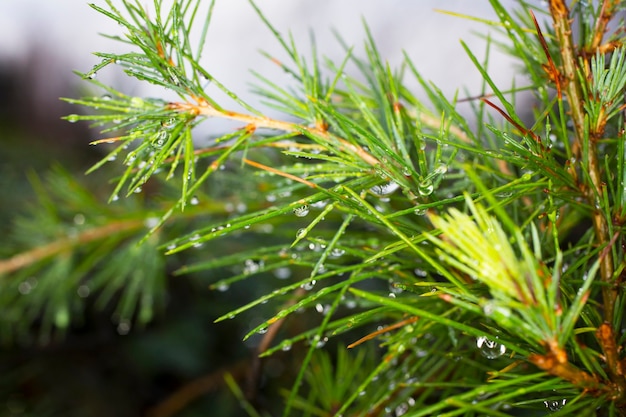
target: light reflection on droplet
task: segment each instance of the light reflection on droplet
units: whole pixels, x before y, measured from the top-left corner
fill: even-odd
[[[280,268],[276,268],[273,272],[276,278],[281,279],[287,279],[291,276],[291,272],[290,268],[286,267],[278,267]]]
[[[506,352],[506,348],[504,345],[497,342],[489,339],[485,336],[481,336],[476,339],[476,344],[482,355],[488,359],[495,359],[501,356]]]
[[[301,288],[307,291],[313,289],[316,284],[317,281],[316,280],[312,280],[308,282],[301,285]]]
[[[370,187],[370,192],[375,195],[380,197],[384,197],[389,195],[396,191],[399,187],[399,185],[392,181],[388,183],[376,185],[371,188]]]
[[[130,331],[131,327],[131,323],[127,320],[123,320],[121,321],[120,321],[117,327],[117,330],[118,334],[123,335],[127,335]]]
[[[419,194],[423,196],[427,196],[431,194],[434,190],[434,186],[431,180],[429,179],[424,179],[418,183],[418,190]]]
[[[563,400],[546,400],[545,399],[544,404],[551,412],[555,412],[558,411],[565,405],[567,401],[566,399],[561,399]]]
[[[82,284],[84,285],[80,285],[77,290],[77,293],[79,297],[84,298],[88,297],[90,293],[90,288],[86,285]]]
[[[294,209],[293,212],[297,217],[303,217],[307,216],[310,210],[308,205],[304,205]]]

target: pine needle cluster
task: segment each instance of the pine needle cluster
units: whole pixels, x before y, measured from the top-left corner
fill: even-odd
[[[618,0],[592,2],[551,0],[538,5],[519,0],[516,11],[490,0],[498,21],[470,17],[508,40],[496,43],[486,36],[488,47],[502,47],[519,60],[527,80],[523,86],[499,86],[490,77],[488,58],[482,60],[464,44],[465,50],[485,81],[476,98],[448,97],[425,79],[407,54],[399,68],[389,68],[368,30],[363,49],[345,45],[345,59],[335,63],[314,51],[304,57],[291,37],[280,33],[254,2],[250,2],[290,59],[282,63],[268,55],[291,79],[290,85],[259,75],[255,93],[286,116],[282,119],[269,118],[219,82],[200,63],[215,1],[177,0],[169,7],[156,0],[147,9],[141,1],[122,0],[119,9],[110,1],[92,8],[120,24],[120,34],[110,37],[129,45],[129,53],[96,53],[101,61],[82,76],[99,93],[79,99],[65,99],[88,110],[67,116],[69,122],[90,121],[103,137],[94,142],[107,153],[89,172],[116,165],[109,206],[61,169],[37,185],[41,202],[16,223],[16,253],[0,262],[0,335],[5,342],[29,337],[35,325],[43,342],[80,318],[90,296],[100,308],[112,306],[121,333],[149,322],[164,309],[168,269],[179,275],[209,275],[214,290],[260,286],[265,292],[215,319],[223,322],[255,309],[267,314],[245,337],[262,335],[257,352],[262,359],[283,351],[299,351],[299,365],[284,393],[283,416],[473,416],[570,415],[626,416],[626,360],[624,356],[626,177],[625,119],[626,53],[622,16],[626,5]],[[163,88],[173,99],[134,97],[98,81],[96,74],[118,66],[131,78]],[[193,129],[213,117],[237,122],[238,128],[213,137],[209,146],[199,147]],[[251,416],[264,415],[235,379],[226,379]],[[470,102],[474,116],[462,115],[457,108],[461,100]],[[406,86],[408,78],[418,82],[427,101]],[[532,111],[532,120],[520,114],[522,96]],[[228,99],[218,102],[206,86],[221,90]]]

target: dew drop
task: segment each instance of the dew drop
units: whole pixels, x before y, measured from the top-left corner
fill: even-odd
[[[389,282],[389,287],[390,295],[394,293],[394,297],[391,298],[395,298],[395,295],[403,292],[403,289],[400,287],[396,285],[396,283],[391,280]]]
[[[415,215],[422,216],[426,214],[427,210],[423,208],[419,207],[414,209],[414,211]]]
[[[170,129],[174,127],[176,123],[176,119],[174,118],[170,118],[161,122],[162,127],[167,128],[165,129]]]
[[[149,217],[145,219],[144,224],[146,228],[151,229],[152,229],[158,225],[159,221],[159,219],[155,217]]]
[[[168,134],[165,130],[161,130],[156,136],[154,141],[152,142],[152,146],[157,149],[159,149],[163,147],[166,143],[168,138]]]
[[[490,317],[496,320],[500,319],[501,320],[508,319],[511,315],[511,310],[507,307],[497,304],[493,302],[486,302],[483,308],[485,315]]]
[[[431,180],[429,179],[424,179],[418,183],[418,191],[421,196],[429,196],[434,190],[434,186]]]
[[[317,281],[316,280],[312,280],[308,282],[301,285],[301,288],[307,291],[309,291],[313,289],[316,284]]]
[[[304,228],[302,228],[298,230],[296,234],[296,238],[300,239],[304,238],[307,234],[308,233],[306,229]]]
[[[376,185],[371,188],[370,187],[370,192],[375,195],[379,197],[382,197],[390,195],[394,192],[399,188],[398,184],[392,181],[388,183]]]
[[[227,283],[221,283],[215,288],[220,292],[224,292],[228,290],[229,288],[229,284]]]
[[[439,175],[445,174],[448,170],[448,166],[442,162],[435,167],[434,172]]]
[[[567,400],[565,399],[561,399],[563,400],[545,400],[544,403],[547,409],[548,408],[551,412],[555,412],[558,411],[565,405]]]
[[[36,278],[31,277],[26,280],[22,282],[18,285],[18,290],[22,295],[26,295],[30,293],[37,285],[38,283]]]
[[[86,285],[82,284],[84,285],[80,285],[77,290],[77,293],[79,297],[84,298],[88,297],[90,293],[90,288]]]
[[[199,203],[199,201],[198,197],[194,196],[190,199],[190,204],[193,205],[198,205]]]
[[[425,277],[427,276],[427,272],[421,269],[417,268],[412,272],[418,277]]]
[[[75,123],[79,120],[79,116],[75,114],[70,114],[72,115],[68,115],[66,119],[69,123]]]
[[[504,345],[497,342],[489,339],[485,336],[481,336],[476,339],[476,344],[482,355],[488,359],[495,359],[501,356],[506,352],[506,348]]]
[[[142,108],[144,105],[144,100],[139,97],[133,97],[130,101],[130,105],[133,107],[138,108]]]
[[[397,417],[405,415],[408,412],[409,408],[408,404],[404,403],[400,403],[395,409],[395,416]]]
[[[284,351],[290,351],[292,348],[292,342],[290,341],[286,341],[282,343],[281,350]]]
[[[85,220],[86,220],[84,215],[80,213],[79,213],[75,215],[73,220],[74,222],[77,226],[81,226],[85,224]]]
[[[244,268],[243,273],[246,275],[253,274],[259,271],[261,267],[260,263],[257,263],[251,259],[247,259],[244,263]]]
[[[293,210],[295,216],[300,217],[305,217],[309,212],[309,207],[308,205],[304,205],[299,207],[298,207]]]
[[[264,327],[258,330],[258,334],[263,334],[267,333],[268,329],[267,327]]]
[[[321,245],[317,243],[313,242],[312,242],[308,244],[309,251],[310,250],[314,252],[319,252],[323,249]]]
[[[317,305],[316,303],[315,310],[319,313],[325,315],[330,311],[331,306],[329,305],[324,305],[320,303],[318,303]]]
[[[334,248],[330,251],[329,256],[331,259],[335,259],[339,258],[345,254],[345,250],[338,248]]]
[[[121,320],[118,325],[117,328],[117,333],[121,335],[127,335],[130,331],[131,327],[131,323],[127,320]]]
[[[316,348],[320,348],[324,347],[328,340],[328,337],[324,337],[322,338],[318,335],[316,335],[313,339],[313,343]]]
[[[273,272],[276,278],[281,279],[287,279],[291,276],[291,272],[290,268],[286,267],[280,267],[276,269]]]

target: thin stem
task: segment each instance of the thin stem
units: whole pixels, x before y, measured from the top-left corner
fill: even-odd
[[[197,104],[189,103],[190,102],[169,104],[170,109],[185,112],[194,115],[200,115],[208,117],[218,117],[224,119],[239,121],[254,126],[254,128],[263,128],[288,132],[298,132],[305,133],[312,136],[331,139],[332,138],[340,143],[340,149],[350,151],[355,154],[368,164],[374,166],[380,165],[379,160],[357,145],[351,143],[344,139],[336,137],[328,132],[324,126],[307,127],[296,123],[288,122],[230,111],[225,111],[219,110],[207,103],[201,101]]]
[[[86,230],[74,237],[62,238],[43,246],[35,248],[26,252],[23,252],[5,260],[0,260],[0,275],[7,274],[47,258],[72,250],[77,247],[111,235],[134,230],[144,226],[143,220],[127,220],[114,222],[103,226]]]
[[[601,13],[596,22],[596,25],[594,29],[594,36],[592,42],[589,46],[588,50],[593,53],[600,47],[609,22],[613,16],[616,8],[619,4],[620,0],[604,0],[601,9]]]
[[[571,37],[572,33],[570,23],[569,11],[564,0],[550,0],[550,11],[553,19],[553,23],[558,42],[562,49],[560,49],[564,74],[560,74],[564,78],[565,86],[565,90],[569,103],[575,130],[578,149],[581,149],[584,136],[584,123],[585,117],[581,89],[578,82],[577,69],[578,68],[575,48]]]
[[[577,54],[572,41],[569,11],[564,0],[550,0],[550,9],[557,38],[561,48],[561,53],[565,91],[568,100],[575,132],[576,147],[580,153],[586,140],[591,142],[586,156],[588,163],[588,171],[591,187],[583,188],[590,206],[596,206],[596,202],[602,194],[604,187],[600,171],[600,166],[595,145],[598,138],[592,137],[586,139],[584,102],[581,91],[581,87],[579,83]],[[600,260],[601,279],[608,284],[602,287],[604,306],[604,320],[612,324],[617,295],[611,284],[613,279],[613,258],[611,250]],[[609,228],[607,220],[600,210],[596,209],[592,214],[592,218],[597,244],[603,248],[609,243]],[[604,25],[598,25],[603,31]]]
[[[194,115],[199,115],[239,121],[254,126],[254,128],[264,128],[289,132],[296,132],[307,133],[310,135],[325,138],[332,138],[336,140],[340,143],[344,150],[349,150],[355,153],[365,162],[373,166],[380,165],[380,161],[359,146],[351,143],[346,140],[330,134],[324,125],[318,125],[314,127],[307,127],[296,123],[288,122],[230,111],[219,110],[199,98],[195,97],[197,104],[186,102],[170,103],[168,107],[175,110],[188,113]],[[419,118],[420,122],[433,129],[439,129],[441,126],[441,121],[435,117],[424,113],[420,113],[415,116]],[[450,133],[465,143],[472,143],[471,139],[457,126],[449,126],[448,128]],[[314,148],[318,145],[309,145],[297,144],[301,147],[309,146]],[[267,145],[270,146],[282,146],[279,144]]]

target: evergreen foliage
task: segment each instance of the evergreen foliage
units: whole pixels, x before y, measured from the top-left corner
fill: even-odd
[[[60,168],[43,181],[33,178],[40,202],[14,224],[13,254],[0,262],[0,334],[4,343],[30,343],[35,330],[41,343],[80,320],[89,300],[98,309],[110,309],[122,333],[146,324],[165,309],[168,270],[177,275],[210,277],[213,290],[249,289],[255,296],[215,319],[220,323],[252,310],[267,314],[245,337],[263,334],[257,353],[263,358],[291,349],[300,362],[283,396],[283,416],[415,416],[626,415],[626,364],[623,354],[626,196],[625,137],[626,50],[621,15],[626,5],[618,0],[592,2],[551,0],[539,6],[520,0],[517,10],[508,10],[497,0],[489,0],[500,20],[483,22],[509,40],[500,45],[519,59],[528,80],[524,86],[498,86],[490,77],[487,63],[465,48],[485,82],[479,96],[471,100],[474,116],[469,120],[458,111],[459,98],[447,96],[421,76],[410,56],[395,70],[381,58],[369,31],[363,49],[345,45],[345,60],[335,63],[316,53],[303,57],[291,37],[278,32],[255,3],[251,3],[290,59],[277,63],[291,79],[290,89],[259,74],[255,92],[286,116],[281,120],[267,117],[219,82],[199,64],[215,1],[178,0],[169,8],[155,0],[148,11],[141,1],[122,0],[119,8],[110,0],[94,9],[119,23],[122,34],[110,36],[130,46],[129,53],[96,53],[102,61],[82,76],[98,94],[68,101],[88,108],[85,113],[66,116],[69,122],[89,121],[103,133],[96,143],[108,152],[89,172],[116,167],[109,206]],[[173,99],[133,97],[97,80],[96,74],[115,64],[130,77],[162,87]],[[213,117],[235,121],[240,125],[201,148],[194,141],[193,128]],[[266,415],[237,379],[226,378],[251,416]],[[532,121],[519,115],[520,93],[532,94]],[[429,99],[425,103],[406,87],[405,78],[415,78]],[[230,100],[217,102],[206,87],[219,88]],[[285,323],[302,320],[297,332],[285,331]]]

